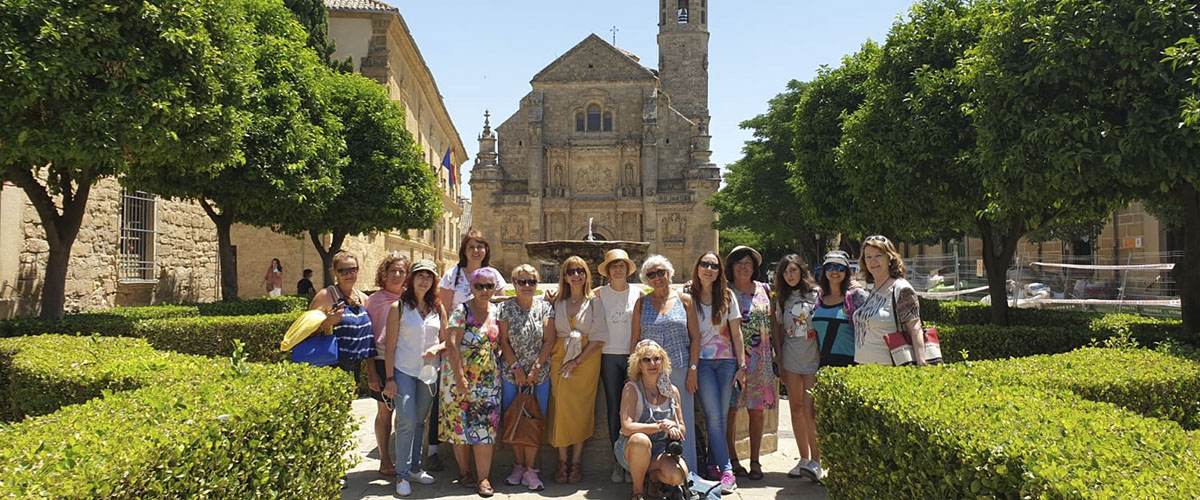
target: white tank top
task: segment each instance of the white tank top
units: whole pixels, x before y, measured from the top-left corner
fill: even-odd
[[[606,320],[608,328],[609,337],[602,349],[603,354],[629,355],[630,349],[632,312],[640,295],[633,284],[623,292],[614,291],[609,284],[599,288],[599,296],[606,312]]]

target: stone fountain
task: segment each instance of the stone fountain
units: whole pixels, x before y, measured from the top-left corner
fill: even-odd
[[[558,266],[568,257],[576,255],[584,259],[588,264],[592,274],[594,284],[600,284],[601,278],[597,271],[597,266],[603,261],[605,253],[610,249],[624,249],[636,264],[640,265],[647,255],[649,243],[645,242],[597,240],[592,231],[593,218],[589,218],[588,225],[588,234],[584,240],[560,240],[524,243],[528,255],[531,259],[544,264]],[[636,275],[636,270],[631,270],[631,279]]]

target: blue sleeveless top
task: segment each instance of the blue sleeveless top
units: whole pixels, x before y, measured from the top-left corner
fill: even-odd
[[[344,310],[341,322],[333,326],[333,333],[337,344],[339,360],[373,359],[376,353],[372,325],[370,318],[364,305],[354,306],[347,304]],[[333,286],[335,302],[341,293]]]
[[[665,314],[660,315],[651,303],[649,294],[642,298],[642,307],[640,320],[641,334],[640,339],[646,339],[653,340],[663,347],[671,363],[672,370],[686,369],[689,363],[690,351],[690,337],[688,332],[686,311],[678,294],[676,294],[674,303],[670,310]]]

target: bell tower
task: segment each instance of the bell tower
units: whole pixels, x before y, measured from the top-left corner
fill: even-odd
[[[707,0],[658,0],[660,7],[658,42],[659,52],[659,74],[661,89],[670,99],[671,106],[678,110],[694,122],[708,121],[708,50],[709,34],[707,26]]]

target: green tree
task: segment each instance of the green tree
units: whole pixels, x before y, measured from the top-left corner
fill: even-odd
[[[1139,198],[1182,214],[1186,244],[1183,258],[1174,271],[1182,296],[1184,326],[1193,332],[1200,328],[1200,177],[1200,143],[1194,130],[1180,124],[1181,104],[1195,103],[1194,72],[1179,71],[1163,60],[1165,50],[1194,35],[1200,23],[1200,11],[1194,1],[1076,0],[1001,0],[977,49],[967,57],[965,75],[975,90],[979,104],[975,111],[985,183],[1004,185],[1036,185],[1037,189],[993,192],[997,206],[1061,204],[1066,207],[1083,200],[1099,198],[1120,201]],[[1077,199],[1047,197],[1056,191],[1068,193]],[[1035,176],[1021,175],[1033,168]]]
[[[729,165],[724,187],[705,202],[719,214],[715,227],[723,231],[741,231],[755,234],[760,248],[798,249],[807,262],[813,262],[821,257],[825,244],[809,223],[808,215],[816,211],[812,208],[804,206],[786,181],[790,175],[788,164],[794,160],[792,120],[797,104],[806,91],[808,83],[792,80],[787,85],[787,90],[768,101],[768,112],[742,122],[740,128],[753,130],[753,139],[745,142],[742,158]]]
[[[211,175],[240,158],[237,143],[249,124],[249,116],[236,105],[244,99],[252,78],[248,27],[237,7],[223,0],[114,0],[103,3],[78,0],[0,0],[0,176],[21,188],[37,210],[49,244],[39,315],[47,320],[63,316],[65,282],[70,252],[81,224],[92,185],[101,178],[118,176],[130,168],[163,170],[179,175]]]
[[[285,5],[289,9],[304,28],[307,34],[307,45],[315,51],[323,63],[337,71],[346,73],[353,72],[353,60],[349,57],[342,61],[337,61],[331,58],[336,49],[335,42],[329,38],[328,31],[329,24],[327,7],[324,0],[284,0]]]
[[[153,191],[167,197],[197,200],[217,227],[223,301],[238,299],[237,269],[230,234],[235,221],[262,227],[288,227],[299,223],[302,213],[296,207],[320,207],[339,192],[338,175],[345,147],[341,124],[330,108],[328,73],[313,51],[305,46],[306,34],[280,0],[239,0],[255,30],[250,45],[253,49],[255,82],[250,97],[238,107],[254,116],[252,126],[239,142],[245,161],[229,165],[214,175],[151,169],[137,169],[124,179],[129,185]]]
[[[983,261],[987,273],[993,323],[1007,324],[1007,271],[1021,239],[1031,232],[1042,231],[1058,223],[1073,224],[1102,218],[1122,203],[1120,198],[1101,196],[1086,176],[1061,175],[1048,165],[1060,159],[1049,149],[1019,158],[1006,158],[995,149],[1002,146],[979,138],[979,116],[1009,105],[1004,100],[980,101],[977,74],[963,64],[965,55],[973,54],[1006,11],[989,2],[974,3],[963,0],[930,0],[915,4],[908,19],[893,26],[868,83],[866,103],[846,121],[842,148],[843,159],[855,173],[851,176],[853,192],[865,205],[865,211],[906,240],[935,240],[955,235],[976,234],[982,239]],[[1026,130],[1031,124],[1010,121],[1006,126],[1011,131]]]
[[[854,172],[838,159],[838,148],[842,140],[844,119],[859,108],[866,97],[863,85],[879,54],[879,46],[868,40],[857,53],[843,58],[841,66],[835,69],[822,67],[796,106],[791,127],[793,134],[793,161],[788,164],[790,175],[789,182],[798,200],[796,207],[805,211],[800,214],[807,226],[817,233],[827,235],[842,234],[840,247],[849,250],[856,250],[850,240],[860,239],[864,230],[862,210],[850,191],[849,178]]]
[[[291,234],[308,233],[324,264],[326,287],[334,282],[329,270],[333,255],[338,252],[347,236],[368,233],[432,228],[441,214],[441,200],[434,175],[405,125],[404,111],[398,103],[390,99],[385,88],[376,82],[355,74],[331,74],[331,108],[344,124],[345,157],[340,170],[340,189],[323,204],[306,205],[295,211],[300,215],[297,221],[279,225],[280,229]],[[329,246],[321,242],[321,235],[330,234]]]

